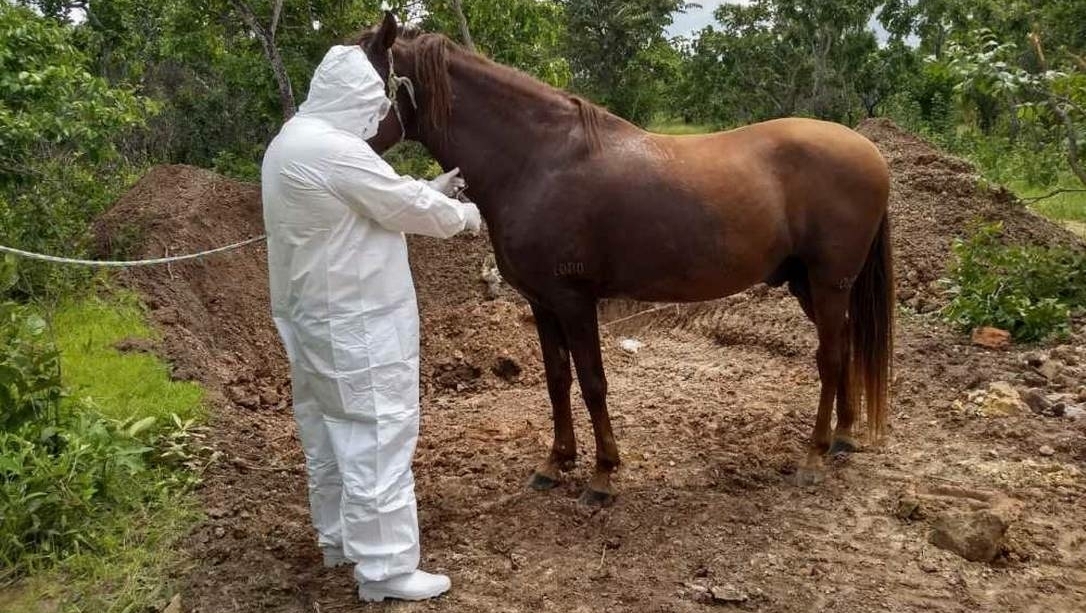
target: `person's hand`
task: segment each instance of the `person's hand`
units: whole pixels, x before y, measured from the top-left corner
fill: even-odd
[[[466,188],[466,181],[461,177],[459,167],[443,174],[428,182],[430,187],[448,197],[454,197]]]
[[[470,235],[477,236],[481,229],[482,221],[480,213],[476,205],[470,202],[463,202],[462,205],[464,207],[465,221],[464,231]]]

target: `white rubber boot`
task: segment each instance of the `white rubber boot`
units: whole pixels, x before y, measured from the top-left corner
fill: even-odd
[[[353,563],[345,555],[342,547],[330,546],[321,546],[323,557],[323,566],[326,568],[335,568]]]
[[[365,602],[380,602],[386,599],[394,599],[410,601],[426,600],[440,596],[450,589],[452,581],[446,576],[417,570],[411,573],[395,576],[383,581],[360,583],[358,590],[360,599]]]

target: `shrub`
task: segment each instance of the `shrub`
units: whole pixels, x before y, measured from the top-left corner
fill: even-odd
[[[115,86],[87,70],[93,61],[73,45],[74,30],[13,3],[0,2],[0,243],[25,249],[79,257],[85,253],[89,222],[126,188],[139,168],[118,153],[115,142],[144,125],[147,119],[159,106],[128,88]],[[30,263],[13,295],[24,297],[58,293],[89,277],[84,271]]]
[[[952,300],[943,312],[948,320],[965,329],[981,326],[992,326],[1010,331],[1015,338],[1022,341],[1038,341],[1067,332],[1071,313],[1086,306],[1086,256],[1062,247],[1010,246],[1001,244],[1002,224],[982,226],[971,238],[956,241],[953,247],[955,259],[948,282]]]
[[[167,493],[181,491],[194,483],[208,452],[198,445],[201,434],[192,424],[176,417],[159,425],[153,417],[118,420],[103,417],[91,401],[68,397],[62,384],[59,355],[48,334],[44,320],[28,306],[0,302],[0,570],[0,582],[29,569],[97,548],[113,539],[118,528],[115,518],[142,510]],[[9,260],[0,269],[0,293],[15,280]]]

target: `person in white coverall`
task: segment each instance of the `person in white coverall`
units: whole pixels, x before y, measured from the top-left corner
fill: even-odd
[[[465,230],[476,233],[482,224],[476,206],[447,197],[464,184],[454,170],[429,184],[398,175],[367,143],[391,107],[384,83],[359,46],[336,46],[328,52],[313,77],[307,99],[269,146],[262,166],[262,194],[268,242],[270,288],[273,316],[291,365],[295,417],[306,459],[311,513],[327,567],[354,562],[360,597],[370,602],[391,598],[418,600],[438,596],[450,588],[449,578],[419,571],[419,535],[411,463],[417,440],[419,419],[419,318],[404,232],[446,238]]]

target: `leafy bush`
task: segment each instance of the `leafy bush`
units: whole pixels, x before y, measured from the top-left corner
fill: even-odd
[[[126,87],[117,87],[90,72],[90,59],[73,45],[74,30],[11,3],[0,3],[0,243],[30,250],[78,256],[86,251],[88,225],[130,182],[138,168],[117,153],[116,141],[143,125],[159,106]],[[28,263],[15,295],[22,297],[54,293],[87,278],[86,272]]]
[[[68,398],[61,381],[60,355],[50,340],[44,320],[27,306],[0,302],[0,569],[0,581],[33,567],[97,548],[116,528],[115,517],[140,510],[165,490],[175,492],[193,484],[208,454],[199,443],[201,434],[193,424],[174,417],[172,423],[156,424],[154,416],[116,420],[103,417],[91,401]],[[0,273],[0,290],[14,281],[9,261]]]
[[[992,326],[1010,331],[1017,340],[1036,341],[1066,333],[1072,311],[1086,307],[1086,255],[1065,248],[1030,246],[1006,246],[1000,242],[1002,224],[985,225],[969,239],[957,241],[953,247],[955,258],[949,281],[949,290],[953,299],[944,311],[948,320],[965,329],[981,326]]]
[[[0,431],[10,431],[19,429],[30,422],[56,421],[55,411],[62,396],[58,352],[44,340],[45,320],[12,303],[0,303],[0,410]]]
[[[148,470],[145,456],[150,449],[138,437],[150,424],[146,422],[131,424],[112,422],[91,413],[67,415],[49,425],[29,423],[13,431],[0,432],[0,553],[0,562],[9,569],[29,565],[42,558],[60,558],[97,546],[96,525],[104,513],[133,509],[141,502],[131,480]]]

